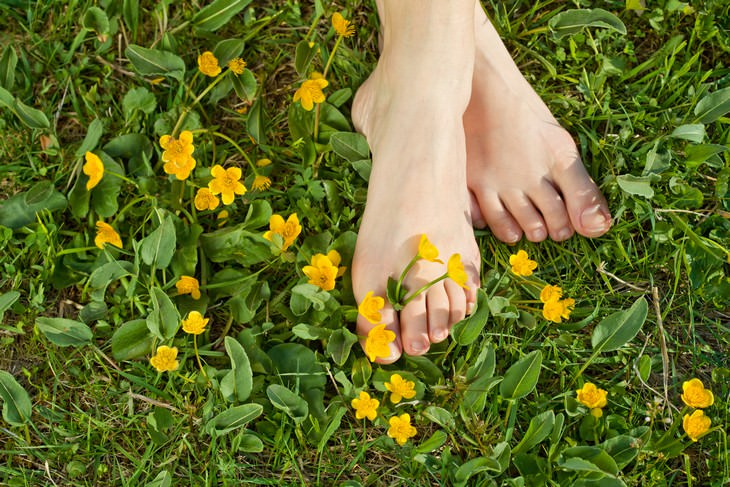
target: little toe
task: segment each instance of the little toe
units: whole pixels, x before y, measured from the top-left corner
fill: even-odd
[[[395,362],[402,355],[402,339],[400,335],[400,329],[397,314],[390,305],[386,304],[386,306],[380,311],[383,323],[387,324],[386,329],[393,331],[396,336],[395,341],[389,344],[390,354],[388,357],[380,357],[375,360],[376,363],[385,364],[389,364]],[[377,325],[370,322],[360,314],[357,319],[356,330],[359,337],[361,346],[365,350],[366,339],[370,331]]]
[[[401,339],[404,352],[410,355],[422,355],[428,351],[430,344],[428,332],[427,304],[425,294],[421,293],[404,307],[400,313]]]
[[[571,237],[574,233],[566,207],[565,203],[563,199],[555,188],[547,179],[543,179],[538,187],[530,193],[530,198],[538,208],[547,226],[548,232],[551,238],[556,241],[564,241]]]
[[[454,282],[450,280],[446,280],[444,285],[449,301],[449,321],[448,325],[449,329],[456,323],[464,319],[467,311],[467,296],[464,289]]]
[[[555,175],[555,179],[566,201],[568,213],[574,229],[579,233],[587,237],[597,237],[607,232],[611,225],[611,218],[607,203],[597,186],[588,174],[580,159],[576,158],[568,167],[560,171]]]
[[[479,206],[485,221],[494,235],[500,240],[506,243],[515,243],[519,241],[522,236],[522,229],[502,203],[497,193],[491,192],[480,195]]]
[[[503,196],[503,200],[507,208],[524,232],[528,240],[534,242],[540,242],[546,239],[548,235],[545,223],[542,217],[532,202],[524,193],[514,191]]]
[[[439,283],[429,288],[426,298],[428,327],[428,332],[431,343],[437,343],[442,341],[448,336],[450,313],[450,302],[449,297],[443,283]]]

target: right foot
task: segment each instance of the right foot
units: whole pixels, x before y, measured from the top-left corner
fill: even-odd
[[[462,117],[469,99],[470,79],[433,72],[432,63],[441,61],[458,73],[465,69],[470,73],[473,62],[473,51],[450,52],[450,46],[438,45],[438,37],[427,34],[434,25],[422,25],[392,11],[404,7],[423,11],[441,8],[440,0],[405,5],[408,0],[383,4],[379,12],[386,18],[389,9],[388,27],[399,27],[399,33],[385,31],[385,49],[374,72],[358,91],[353,105],[352,114],[356,128],[368,138],[373,162],[366,204],[352,265],[353,291],[359,303],[369,291],[385,298],[388,277],[396,279],[417,251],[420,236],[425,233],[438,250],[444,263],[452,254],[459,253],[469,277],[467,292],[450,279],[441,281],[407,304],[398,315],[387,302],[381,320],[397,335],[389,357],[380,359],[379,363],[392,363],[404,352],[410,355],[422,355],[434,343],[444,340],[453,324],[462,319],[475,301],[480,255],[472,230],[466,181],[466,155]],[[446,272],[445,264],[420,261],[411,269],[404,284],[411,292]],[[375,325],[359,315],[356,329],[362,344],[368,333]],[[433,17],[437,25],[450,22],[440,15]],[[405,39],[390,38],[405,33]],[[427,11],[420,19],[429,18]]]

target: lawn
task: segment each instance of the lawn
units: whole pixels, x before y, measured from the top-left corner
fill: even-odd
[[[586,167],[607,198],[614,218],[611,230],[601,238],[506,245],[486,231],[475,231],[482,253],[482,280],[477,309],[424,357],[404,357],[390,366],[371,362],[358,343],[354,324],[358,313],[349,272],[371,166],[367,141],[353,129],[350,113],[353,95],[377,62],[378,22],[373,1],[205,0],[197,2],[0,0],[0,358],[0,485],[258,485],[717,486],[730,484],[727,426],[730,422],[730,6],[724,1],[482,1],[523,73],[578,142]],[[509,263],[525,253],[538,267],[530,274]],[[334,13],[352,22],[353,35],[332,25]],[[325,101],[310,98],[301,86],[324,88]],[[559,286],[562,294],[550,300],[547,286]]]

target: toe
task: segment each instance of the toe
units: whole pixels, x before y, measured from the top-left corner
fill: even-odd
[[[449,322],[448,324],[449,328],[458,322],[464,319],[466,315],[467,305],[467,296],[464,289],[459,286],[454,281],[447,280],[444,285],[449,301]]]
[[[547,226],[548,232],[551,238],[556,241],[565,241],[573,235],[573,228],[570,221],[565,204],[561,196],[554,187],[547,179],[543,179],[537,188],[529,193],[531,199],[539,210]]]
[[[493,192],[485,192],[478,198],[480,210],[485,222],[489,227],[493,234],[500,240],[506,243],[515,243],[519,241],[522,236],[522,229],[502,203],[497,193]]]
[[[400,314],[401,338],[404,352],[410,355],[422,355],[428,351],[430,343],[428,332],[427,305],[425,293],[421,293],[404,307]]]
[[[574,229],[579,233],[587,237],[596,237],[605,233],[611,227],[611,218],[607,203],[599,189],[588,174],[580,159],[576,157],[571,163],[554,174],[554,179],[563,195],[567,205],[567,210]]]
[[[513,190],[501,195],[507,209],[511,214],[523,230],[528,240],[535,242],[543,241],[548,235],[545,223],[542,217],[532,202],[522,191]]]
[[[450,300],[443,282],[435,285],[428,290],[426,298],[428,329],[429,338],[431,342],[435,343],[443,341],[448,335],[450,315]]]
[[[469,193],[470,201],[470,211],[472,222],[472,226],[476,228],[481,229],[485,228],[487,224],[482,213],[477,199],[472,192]]]
[[[393,331],[396,335],[395,341],[390,344],[390,356],[386,358],[377,358],[375,362],[383,364],[389,364],[395,362],[400,357],[402,348],[399,324],[397,314],[390,305],[386,304],[386,306],[381,310],[382,322],[387,324],[386,329]],[[359,314],[357,321],[356,330],[359,337],[361,345],[364,351],[367,334],[377,325],[371,323]]]

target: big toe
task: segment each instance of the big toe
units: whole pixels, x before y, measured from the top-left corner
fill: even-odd
[[[596,237],[602,235],[608,231],[611,225],[611,218],[607,203],[604,197],[597,186],[587,173],[580,159],[575,159],[569,166],[555,175],[555,180],[563,195],[573,228],[580,234],[587,237]]]
[[[385,307],[380,311],[381,317],[381,324],[386,324],[385,329],[395,333],[395,340],[388,344],[390,353],[387,357],[379,356],[373,361],[382,364],[389,364],[398,360],[402,353],[402,341],[399,322],[397,313],[393,309],[386,301]],[[372,323],[361,315],[358,315],[356,329],[362,349],[368,354],[367,339],[368,335],[372,329],[379,325]]]

